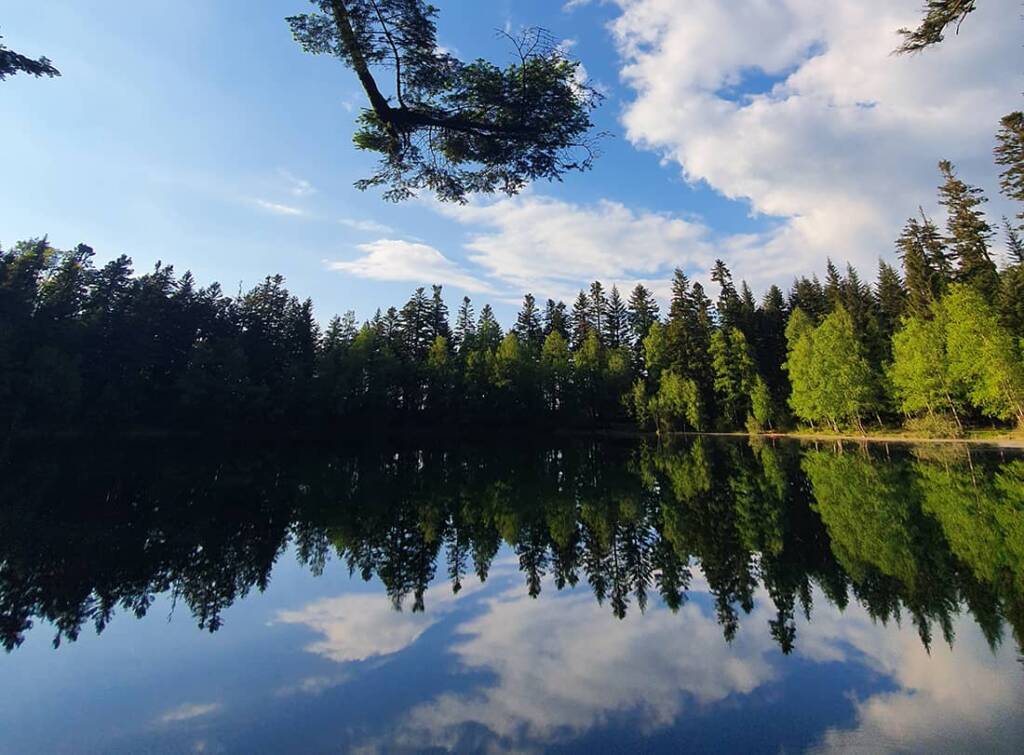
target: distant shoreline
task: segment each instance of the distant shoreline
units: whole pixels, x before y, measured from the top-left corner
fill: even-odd
[[[676,436],[701,437],[753,437],[772,440],[829,441],[848,441],[860,443],[940,444],[966,444],[995,446],[1005,448],[1024,449],[1024,437],[998,437],[931,438],[919,436],[891,434],[873,435],[836,434],[822,434],[802,432],[778,432],[754,434],[742,432],[679,432],[670,434]]]

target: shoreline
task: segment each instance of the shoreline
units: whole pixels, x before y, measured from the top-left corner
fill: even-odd
[[[743,432],[679,432],[669,434],[673,436],[704,437],[762,438],[768,440],[825,441],[847,441],[859,443],[888,443],[912,445],[929,444],[957,444],[986,445],[1004,448],[1024,449],[1024,438],[1006,437],[998,437],[932,438],[916,436],[885,434],[881,435],[823,434],[800,432],[777,432],[754,434]]]

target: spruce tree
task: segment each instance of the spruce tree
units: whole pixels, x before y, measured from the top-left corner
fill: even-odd
[[[641,284],[636,284],[630,296],[627,309],[627,314],[631,337],[635,346],[640,345],[649,332],[651,326],[659,319],[660,309],[652,293]]]
[[[1000,178],[1000,190],[1006,198],[1022,204],[1021,211],[1016,217],[1020,222],[1019,228],[1024,231],[1024,112],[1018,111],[1005,116],[1001,121],[1001,128],[997,134],[996,163],[1003,168]]]
[[[525,295],[523,304],[518,314],[514,331],[520,342],[527,350],[528,354],[535,356],[539,355],[544,336],[539,313],[534,296],[529,293]]]
[[[986,200],[980,188],[968,185],[956,176],[954,166],[948,161],[943,161],[938,165],[945,180],[940,188],[940,202],[947,210],[947,240],[957,262],[957,281],[969,284],[990,301],[995,297],[999,284],[996,268],[991,258],[988,245],[994,233],[979,208]]]
[[[493,351],[497,349],[503,338],[503,332],[501,327],[495,317],[491,306],[487,303],[481,311],[476,330],[476,344],[478,349]]]
[[[719,285],[720,291],[716,309],[719,322],[723,327],[739,327],[741,318],[740,309],[741,304],[730,271],[721,259],[717,259],[711,273],[711,280]]]
[[[826,304],[826,313],[834,312],[837,308],[843,305],[843,281],[838,269],[831,259],[827,259],[826,274],[824,289],[824,293]]]
[[[1003,222],[1006,235],[1007,251],[1011,265],[1019,266],[1024,265],[1024,241],[1021,237],[1019,232],[1013,227],[1008,219],[1004,217]]]
[[[472,349],[476,330],[475,315],[471,300],[467,295],[462,300],[456,319],[452,342],[453,347],[460,356],[464,356],[467,351]]]
[[[595,281],[591,284],[590,293],[590,325],[591,329],[598,337],[600,341],[605,333],[605,322],[609,305],[603,286],[600,281]]]
[[[569,326],[567,312],[567,308],[564,302],[560,301],[556,303],[553,299],[548,299],[546,303],[545,310],[543,317],[543,330],[545,338],[553,332],[558,332],[568,343],[569,335]]]
[[[571,348],[575,352],[581,348],[591,330],[592,317],[591,310],[591,303],[585,291],[580,290],[569,317],[570,337]]]
[[[895,268],[884,261],[880,259],[875,295],[878,305],[878,317],[880,329],[886,340],[890,339],[895,332],[908,306],[908,293],[899,274]]]
[[[627,309],[616,286],[614,284],[608,302],[608,308],[605,320],[604,340],[609,348],[629,347],[629,326]]]
[[[914,218],[909,218],[897,242],[898,254],[902,261],[907,292],[907,307],[910,313],[920,317],[930,317],[931,307],[936,298],[937,275],[931,264],[922,241],[922,225]]]
[[[449,320],[449,312],[446,304],[443,298],[442,291],[443,287],[439,285],[433,285],[430,312],[431,336],[432,334],[431,346],[433,346],[433,341],[440,337],[445,338],[446,342],[450,341],[452,335]]]
[[[828,305],[824,290],[816,276],[811,278],[803,277],[795,280],[788,297],[788,307],[790,311],[799,309],[817,322],[827,314]]]

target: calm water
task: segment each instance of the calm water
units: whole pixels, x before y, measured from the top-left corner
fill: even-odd
[[[0,655],[0,752],[53,752],[624,751],[1020,751],[1024,731],[1024,456],[962,447],[813,447],[701,441],[658,450],[640,443],[557,442],[547,445],[343,450],[107,447],[91,444],[9,450],[0,470],[0,637],[9,652]]]

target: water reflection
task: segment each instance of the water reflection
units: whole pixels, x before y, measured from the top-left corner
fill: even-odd
[[[854,600],[882,623],[908,616],[927,649],[937,634],[953,643],[955,616],[966,608],[994,647],[1010,629],[1019,644],[1024,623],[1024,461],[958,447],[907,449],[849,446],[802,450],[793,445],[695,443],[673,449],[573,443],[556,449],[531,447],[377,450],[324,456],[312,450],[258,454],[155,454],[152,448],[12,458],[3,477],[0,584],[3,643],[11,651],[37,618],[56,626],[55,644],[77,637],[85,623],[102,630],[118,609],[142,617],[158,593],[168,592],[191,610],[200,628],[218,630],[223,610],[252,589],[265,589],[276,561],[292,539],[302,563],[318,574],[334,555],[365,580],[380,579],[395,609],[426,610],[428,585],[443,568],[456,595],[471,573],[483,583],[503,542],[512,548],[531,597],[539,594],[548,575],[555,590],[585,582],[596,600],[622,619],[631,610],[644,611],[653,592],[674,612],[685,604],[696,563],[706,578],[725,640],[734,639],[742,615],[751,613],[755,588],[763,584],[776,610],[767,628],[785,653],[795,647],[795,614],[811,615],[813,588],[841,610]]]
[[[639,444],[582,442],[345,450],[298,448],[240,452],[206,448],[90,447],[55,454],[24,447],[10,454],[0,479],[0,632],[13,660],[26,636],[51,630],[55,645],[132,621],[122,615],[190,611],[194,625],[229,638],[252,632],[265,669],[234,663],[224,675],[238,683],[232,694],[197,684],[137,715],[151,723],[122,749],[181,749],[183,734],[230,750],[439,747],[461,750],[613,747],[759,749],[953,750],[979,743],[1010,750],[1024,733],[1020,711],[1022,673],[1017,663],[1024,623],[1024,458],[963,447],[801,446],[790,444],[697,441],[668,448]],[[229,608],[250,602],[296,565],[323,588],[303,601],[279,590],[263,622],[248,621]],[[323,743],[274,740],[286,716],[302,720],[305,732],[323,730]],[[369,583],[369,590],[345,588],[332,561]],[[352,717],[339,731],[339,705]],[[95,749],[120,749],[99,738]],[[88,714],[98,728],[104,711]],[[279,640],[296,630],[298,643]]]

